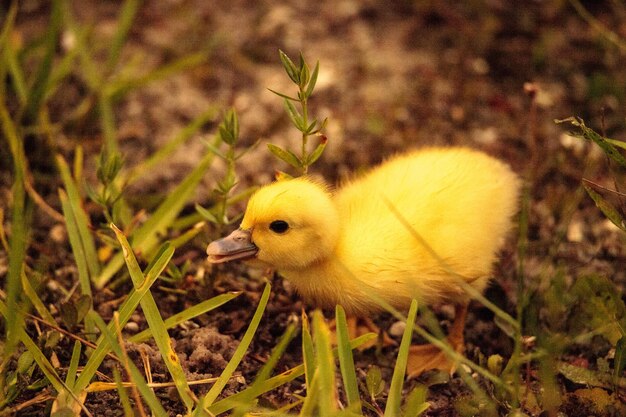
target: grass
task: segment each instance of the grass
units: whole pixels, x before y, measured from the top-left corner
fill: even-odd
[[[438,346],[458,364],[459,372],[471,395],[456,402],[460,415],[519,415],[535,406],[554,416],[563,400],[558,378],[616,393],[626,386],[622,373],[626,365],[626,309],[613,284],[603,276],[587,275],[568,285],[559,273],[545,273],[546,288],[528,282],[524,268],[528,242],[530,191],[525,195],[519,225],[517,308],[513,316],[478,293],[471,294],[494,314],[498,323],[511,338],[515,349],[509,359],[494,355],[476,363],[457,353],[431,332],[416,324],[418,305],[414,301],[407,314],[385,307],[406,325],[390,381],[384,381],[380,369],[374,366],[367,373],[365,388],[355,366],[353,350],[377,337],[371,333],[350,341],[344,309],[338,306],[335,312],[337,346],[332,346],[330,331],[319,310],[288,326],[252,382],[235,394],[225,391],[253,342],[269,302],[272,286],[267,282],[233,356],[218,376],[202,381],[190,381],[170,341],[171,329],[234,301],[241,293],[221,294],[184,308],[167,318],[162,317],[154,291],[155,282],[181,281],[185,275],[173,260],[177,250],[193,241],[210,223],[220,227],[237,223],[231,205],[248,197],[252,189],[235,194],[239,159],[250,149],[240,147],[238,114],[228,110],[198,164],[149,212],[139,226],[125,190],[158,168],[203,128],[216,121],[221,110],[212,106],[200,112],[163,147],[133,168],[126,168],[120,155],[115,107],[136,90],[210,60],[210,50],[185,55],[140,75],[133,75],[120,59],[142,2],[127,0],[120,7],[116,26],[106,47],[97,48],[88,28],[75,18],[67,1],[51,2],[49,22],[43,37],[33,45],[21,45],[12,38],[18,7],[14,2],[4,17],[0,40],[0,76],[8,81],[0,86],[0,117],[2,133],[12,164],[11,210],[0,211],[0,242],[9,259],[0,305],[4,333],[0,371],[0,416],[22,411],[24,397],[48,404],[54,416],[91,414],[86,400],[104,389],[117,391],[125,415],[169,415],[158,390],[174,387],[185,415],[210,416],[228,413],[235,416],[262,415],[416,417],[429,409],[428,386],[420,385],[407,392],[405,369],[413,332]],[[279,93],[290,121],[300,133],[298,152],[269,145],[269,152],[304,176],[322,155],[328,142],[322,131],[327,123],[311,117],[309,104],[321,69],[319,61],[311,70],[301,53],[296,64],[281,50],[279,60],[298,91],[295,96]],[[47,266],[32,263],[28,252],[35,249],[33,221],[40,214],[65,225],[77,279],[75,287],[65,291],[65,306],[53,311],[45,292]],[[84,158],[82,145],[66,153],[57,141],[60,134],[72,134],[75,124],[95,122],[103,146],[98,168],[99,185],[87,189],[82,171],[93,168]],[[155,383],[150,373],[134,364],[126,349],[126,343],[154,342],[166,366],[168,383]],[[593,337],[603,337],[614,351],[614,360],[599,359],[592,369],[563,361],[561,357],[572,346],[590,344]],[[624,195],[585,179],[582,188],[615,226],[626,231],[622,206],[611,201]],[[571,125],[579,136],[599,146],[619,168],[625,168],[624,142],[600,135],[576,117],[559,121]],[[189,213],[195,191],[219,158],[228,166],[224,178],[215,179],[212,206]],[[260,400],[263,395],[297,379],[305,380],[306,392],[278,411],[265,408]],[[51,123],[52,105],[72,79],[80,79],[85,93],[63,119]],[[125,285],[130,288],[107,321],[98,313],[93,300],[100,290]],[[38,163],[53,166],[58,203],[38,194]],[[302,364],[275,374],[277,365],[298,333],[302,340]],[[123,330],[139,307],[148,329],[128,337]],[[34,138],[45,147],[46,161],[25,154],[25,142]],[[117,364],[110,381],[101,381],[102,362],[108,358]],[[67,51],[57,51],[61,34],[73,37],[75,46]],[[66,355],[58,355],[59,346],[70,346]],[[611,42],[621,45],[622,41],[605,31]],[[415,240],[429,247],[416,231]],[[206,384],[204,395],[195,387]],[[531,368],[539,375],[531,380]],[[454,270],[440,261],[453,275]]]

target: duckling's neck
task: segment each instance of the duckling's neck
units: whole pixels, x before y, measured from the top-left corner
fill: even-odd
[[[366,315],[378,310],[371,302],[366,302],[369,298],[367,292],[368,285],[353,274],[334,255],[313,264],[304,269],[281,270],[280,273],[293,284],[296,289],[308,303],[316,307],[325,308],[333,308],[338,304],[342,305],[348,314]]]

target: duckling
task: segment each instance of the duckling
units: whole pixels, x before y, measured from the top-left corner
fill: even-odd
[[[374,294],[396,308],[407,309],[413,298],[427,305],[451,303],[457,307],[455,321],[449,331],[448,341],[459,352],[463,351],[463,332],[469,296],[458,284],[459,276],[479,291],[483,291],[489,281],[493,264],[509,230],[518,207],[520,180],[506,164],[482,152],[460,147],[448,148],[430,147],[393,157],[361,177],[349,182],[333,192],[324,184],[307,177],[278,181],[259,189],[250,199],[239,228],[226,237],[209,244],[207,251],[209,262],[219,263],[240,259],[252,260],[256,264],[273,268],[291,282],[304,299],[317,306],[329,309],[340,303],[351,316],[371,317],[382,310],[369,295]],[[407,373],[414,376],[430,368],[451,369],[450,361],[432,344],[412,347]],[[424,240],[416,239],[416,233]]]

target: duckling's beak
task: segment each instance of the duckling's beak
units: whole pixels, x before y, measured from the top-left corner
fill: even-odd
[[[251,239],[251,230],[237,229],[227,236],[221,239],[211,242],[207,248],[207,253],[209,262],[214,263],[222,263],[239,259],[247,259],[255,256],[258,251],[258,249]]]

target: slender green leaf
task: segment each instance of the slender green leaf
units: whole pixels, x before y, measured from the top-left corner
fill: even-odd
[[[29,93],[27,101],[25,114],[28,119],[34,119],[39,111],[42,102],[48,87],[49,78],[51,73],[58,39],[63,22],[63,17],[60,1],[54,1],[51,6],[50,20],[47,26],[47,32],[45,38],[45,51],[42,60],[37,69],[36,75]]]
[[[57,165],[67,193],[67,205],[66,209],[70,215],[69,218],[66,213],[66,224],[69,232],[70,227],[74,232],[74,242],[71,241],[73,250],[79,250],[78,254],[83,256],[91,279],[97,277],[100,272],[100,264],[97,255],[96,246],[89,225],[89,219],[82,207],[80,193],[78,188],[71,175],[70,170],[68,165],[61,155],[57,155],[56,159]],[[86,294],[91,294],[90,286],[81,281],[83,285],[82,291]],[[72,234],[69,238],[72,239]],[[67,224],[69,222],[73,224]]]
[[[607,142],[617,147],[624,149],[626,149],[626,142],[619,140],[612,139],[608,138],[604,138]]]
[[[307,99],[311,96],[317,82],[318,75],[319,73],[319,69],[320,65],[318,60],[315,67],[312,73],[311,74],[309,82],[308,80],[308,85],[306,91],[305,89],[304,97]]]
[[[292,152],[288,150],[285,150],[275,145],[268,143],[267,145],[270,152],[283,161],[296,168],[302,168],[302,163],[298,156],[297,156]]]
[[[209,108],[194,119],[161,148],[145,160],[141,162],[129,171],[129,173],[120,175],[120,183],[130,184],[134,182],[166,160],[174,152],[190,139],[201,129],[211,121],[214,121],[218,112],[215,106]],[[213,144],[216,147],[219,143],[220,139],[216,138]]]
[[[41,318],[49,324],[56,325],[56,321],[53,316],[46,307],[41,299],[38,295],[29,278],[23,270],[21,275],[22,289],[24,294],[28,300],[33,306]]]
[[[210,222],[216,224],[220,224],[220,222],[215,215],[208,210],[204,208],[198,204],[196,204],[195,207],[196,211],[205,219]]]
[[[80,358],[81,350],[81,343],[76,339],[73,349],[69,367],[68,366],[68,371],[65,382],[69,389],[73,387],[76,377]]]
[[[100,125],[104,139],[104,147],[109,155],[117,154],[119,151],[117,141],[117,131],[115,114],[113,106],[113,102],[111,98],[101,93],[98,97],[98,108]]]
[[[576,117],[570,117],[562,120],[555,120],[555,123],[568,123],[580,129],[580,133],[573,133],[573,136],[581,137],[597,144],[606,154],[608,156],[622,167],[626,167],[626,158],[617,150],[613,144],[615,141],[610,142],[604,137],[599,134],[592,129],[586,126],[583,119]]]
[[[310,417],[325,416],[330,414],[325,414],[321,411],[320,399],[324,394],[320,392],[319,383],[319,373],[317,368],[313,375],[311,382],[306,384],[307,391],[307,395],[304,399],[299,417]],[[316,414],[316,411],[318,408],[320,409]]]
[[[320,138],[320,142],[316,148],[314,150],[308,157],[307,164],[310,165],[317,161],[322,154],[327,144],[327,137],[322,135]]]
[[[185,244],[190,241],[195,237],[203,230],[206,223],[203,221],[197,223],[183,233],[171,240],[172,247],[179,248]]]
[[[305,88],[309,81],[310,77],[310,71],[308,66],[304,60],[304,59],[301,53],[300,56],[300,64],[299,81],[299,85],[302,90]]]
[[[310,324],[306,314],[303,310],[302,315],[302,352],[306,383],[310,386],[312,383],[314,374],[316,367],[314,348],[313,341],[310,330]]]
[[[147,74],[137,78],[133,78],[116,80],[106,85],[103,94],[113,100],[116,100],[132,91],[136,90],[157,81],[164,79],[188,69],[195,67],[207,61],[210,51],[204,51],[187,55],[170,63],[163,65]]]
[[[335,364],[330,341],[330,332],[319,309],[313,312],[313,324],[315,348],[317,360],[317,371],[319,379],[319,413],[325,416],[329,416],[333,414],[338,410],[337,399],[337,394],[335,380]]]
[[[114,381],[116,385],[116,389],[119,397],[119,401],[122,405],[123,412],[125,417],[130,417],[135,415],[130,399],[128,395],[128,391],[125,386],[124,388],[123,381],[119,370],[116,366],[113,370]]]
[[[202,398],[193,415],[200,415],[203,409],[212,405],[220,394],[230,379],[233,373],[243,358],[250,344],[257,329],[266,307],[271,291],[271,284],[267,283],[259,301],[257,308],[243,337],[232,357],[217,380],[206,395]]]
[[[620,229],[623,231],[626,231],[626,224],[620,212],[609,202],[605,199],[590,186],[583,182],[583,186],[588,195],[592,198],[596,205],[608,219]]]
[[[23,146],[23,142],[5,106],[4,100],[0,100],[0,118],[3,132],[9,143],[13,159],[14,171],[14,181],[12,189],[12,205],[11,234],[9,242],[9,264],[8,273],[5,284],[8,313],[6,327],[6,339],[7,343],[4,348],[2,366],[9,360],[17,343],[18,331],[22,326],[23,317],[18,310],[18,302],[21,290],[20,285],[29,237],[28,234],[26,206],[26,195],[24,182],[26,178],[26,163]]]
[[[342,306],[337,305],[335,314],[337,341],[337,348],[340,367],[343,381],[344,389],[346,393],[347,401],[348,406],[354,411],[360,411],[361,409],[359,392],[352,352],[350,348],[350,344],[348,328],[345,311]]]
[[[86,259],[85,249],[78,229],[77,220],[73,209],[68,201],[68,196],[62,189],[58,189],[59,197],[66,222],[66,227],[72,250],[77,267],[79,280],[83,294],[91,294],[91,288],[89,276],[88,263]]]
[[[163,322],[168,330],[169,329],[219,307],[240,295],[242,292],[232,292],[234,293],[221,294],[208,300],[202,302],[171,316]],[[127,339],[131,342],[138,343],[143,342],[150,338],[152,334],[151,328],[149,328]]]
[[[384,417],[401,417],[401,412],[402,390],[411,342],[414,324],[418,308],[418,304],[416,300],[412,300],[408,315],[406,321],[406,325],[399,350],[395,365],[386,405]]]
[[[109,48],[109,54],[106,66],[108,71],[112,70],[119,60],[120,53],[123,46],[126,41],[129,32],[131,28],[136,14],[142,1],[140,0],[126,0],[122,6],[119,15],[117,23],[117,27]]]
[[[144,314],[147,322],[152,331],[155,342],[160,352],[164,362],[172,378],[180,396],[189,411],[193,405],[193,400],[189,394],[190,390],[186,378],[184,371],[181,366],[177,355],[171,345],[171,341],[165,325],[161,316],[157,305],[151,293],[148,290],[140,302]],[[115,225],[110,224],[121,246],[126,264],[135,288],[137,290],[144,284],[145,278],[134,255],[133,251],[124,235]]]
[[[284,68],[286,72],[290,78],[294,83],[299,84],[299,74],[297,69],[295,65],[289,57],[281,50],[279,50],[279,56]]]
[[[250,388],[242,392],[241,398],[237,401],[242,405],[233,415],[233,417],[243,417],[250,407],[258,395],[255,395],[256,392],[264,392],[270,389],[264,388],[267,383],[273,369],[293,338],[295,337],[297,328],[296,324],[290,323],[273,350],[270,356],[256,376],[254,381]]]
[[[28,91],[26,84],[24,75],[18,61],[17,54],[10,36],[13,30],[15,19],[18,9],[18,2],[12,2],[7,14],[5,15],[5,19],[0,37],[0,51],[4,51],[4,60],[0,55],[0,74],[3,80],[7,70],[5,63],[8,68],[17,97],[22,105],[27,101]],[[6,97],[4,82],[0,87],[0,97]]]
[[[308,126],[305,125],[303,117],[290,100],[286,99],[284,101],[284,106],[286,110],[289,117],[294,125],[301,131],[306,131]]]
[[[298,102],[299,100],[299,99],[276,91],[272,89],[268,88],[269,91],[285,99]]]

